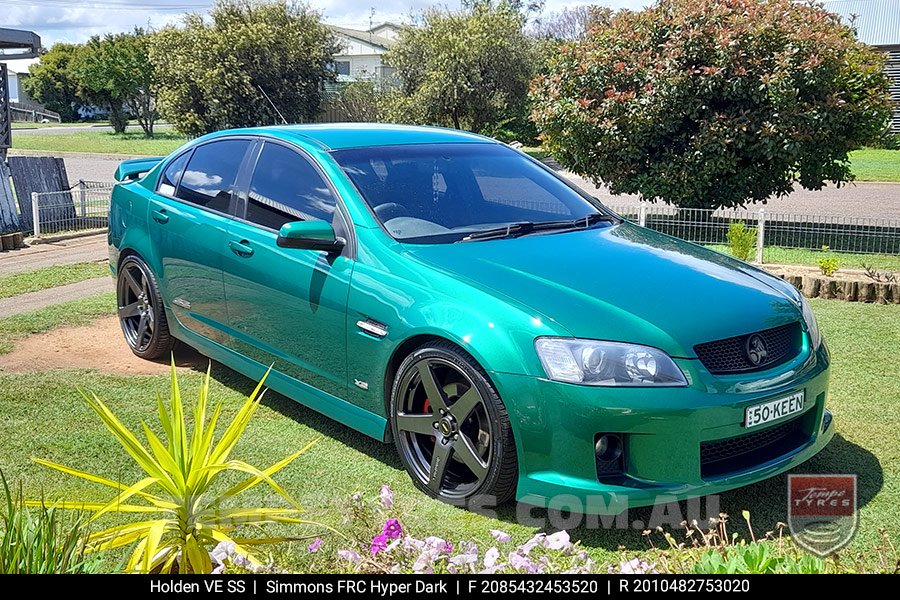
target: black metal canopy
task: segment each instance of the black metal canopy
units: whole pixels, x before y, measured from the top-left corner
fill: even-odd
[[[0,28],[0,61],[7,60],[30,58],[34,58],[38,56],[38,52],[41,46],[41,40],[38,35],[30,31]]]

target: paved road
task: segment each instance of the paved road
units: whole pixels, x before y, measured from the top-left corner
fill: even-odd
[[[72,264],[80,262],[101,262],[108,259],[108,251],[107,238],[105,234],[51,243],[37,244],[26,248],[0,253],[0,275],[8,275],[60,264]]]
[[[771,212],[825,215],[849,218],[876,218],[900,220],[900,183],[865,183],[852,184],[839,188],[831,186],[819,191],[798,190],[784,198],[771,200],[763,206]],[[115,170],[119,162],[130,157],[109,155],[58,153],[64,157],[70,181],[74,183],[80,179],[113,183]],[[611,206],[631,206],[639,203],[639,197],[631,195],[614,196],[604,187],[597,187],[581,177],[565,171],[559,171],[566,177],[590,193],[598,197]]]
[[[114,284],[111,277],[100,277],[71,284],[28,293],[6,298],[0,299],[0,318],[31,311],[46,307],[113,290]]]
[[[764,205],[749,205],[750,209],[764,207],[768,213],[790,213],[835,216],[846,218],[859,218],[900,220],[900,183],[881,183],[862,182],[837,188],[830,186],[818,191],[798,189],[785,198],[771,199]],[[604,187],[598,187],[578,176],[561,170],[560,173],[610,206],[635,206],[641,201],[637,195],[613,195]]]
[[[810,191],[799,189],[785,198],[770,200],[765,206],[769,211],[849,217],[900,219],[900,183],[859,183],[839,188],[829,187],[819,191]],[[112,182],[115,169],[121,158],[102,155],[66,155],[65,159],[70,181],[84,180]],[[583,178],[565,171],[560,171],[564,176],[610,205],[633,205],[639,202],[638,197],[629,195],[612,196],[604,187],[598,188]]]

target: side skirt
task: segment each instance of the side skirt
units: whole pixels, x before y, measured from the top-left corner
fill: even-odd
[[[340,398],[329,394],[273,369],[266,380],[267,387],[345,425],[382,442],[387,442],[389,429],[387,419]],[[269,367],[244,356],[216,342],[192,332],[183,327],[166,307],[168,322],[175,325],[173,333],[175,337],[193,347],[206,356],[256,381],[262,378]]]

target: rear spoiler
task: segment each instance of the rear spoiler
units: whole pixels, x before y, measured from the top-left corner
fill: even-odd
[[[118,167],[115,173],[115,179],[118,181],[133,180],[139,179],[141,175],[145,174],[155,167],[160,162],[166,157],[147,157],[123,161]]]

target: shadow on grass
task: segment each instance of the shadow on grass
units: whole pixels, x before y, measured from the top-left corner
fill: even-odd
[[[627,526],[619,529],[611,516],[602,521],[582,515],[563,514],[512,502],[484,513],[504,521],[533,527],[537,530],[554,531],[564,525],[572,537],[585,545],[614,551],[621,547],[627,550],[642,550],[648,548],[642,525],[635,526],[636,520],[643,524],[663,521],[669,529],[678,529],[678,524],[687,517],[705,519],[718,516],[719,511],[730,516],[730,529],[749,539],[749,533],[741,515],[743,510],[749,511],[755,535],[759,537],[770,531],[776,531],[779,523],[787,522],[787,473],[763,481],[720,494],[717,501],[703,498],[699,506],[699,515],[690,514],[687,501],[667,506],[668,513],[661,507],[644,507],[633,509],[618,519]],[[857,474],[858,478],[858,507],[866,506],[881,490],[884,483],[882,467],[875,454],[837,434],[826,448],[791,473]],[[269,389],[261,403],[282,415],[311,427],[319,433],[369,456],[394,469],[403,469],[393,444],[382,443],[354,430]],[[212,376],[221,384],[243,395],[249,395],[256,385],[254,381],[219,363],[213,361]],[[176,350],[176,362],[205,373],[209,361],[205,357],[180,345],[183,355]],[[664,541],[657,535],[657,542]]]
[[[322,435],[372,457],[390,467],[402,470],[402,465],[393,445],[381,442],[357,431],[274,391],[269,388],[260,403],[286,417],[306,425]],[[239,394],[246,396],[253,392],[257,382],[218,362],[213,361],[211,375],[216,381]],[[195,371],[205,373],[210,359],[184,344],[178,343],[174,353],[177,366],[191,367]]]

